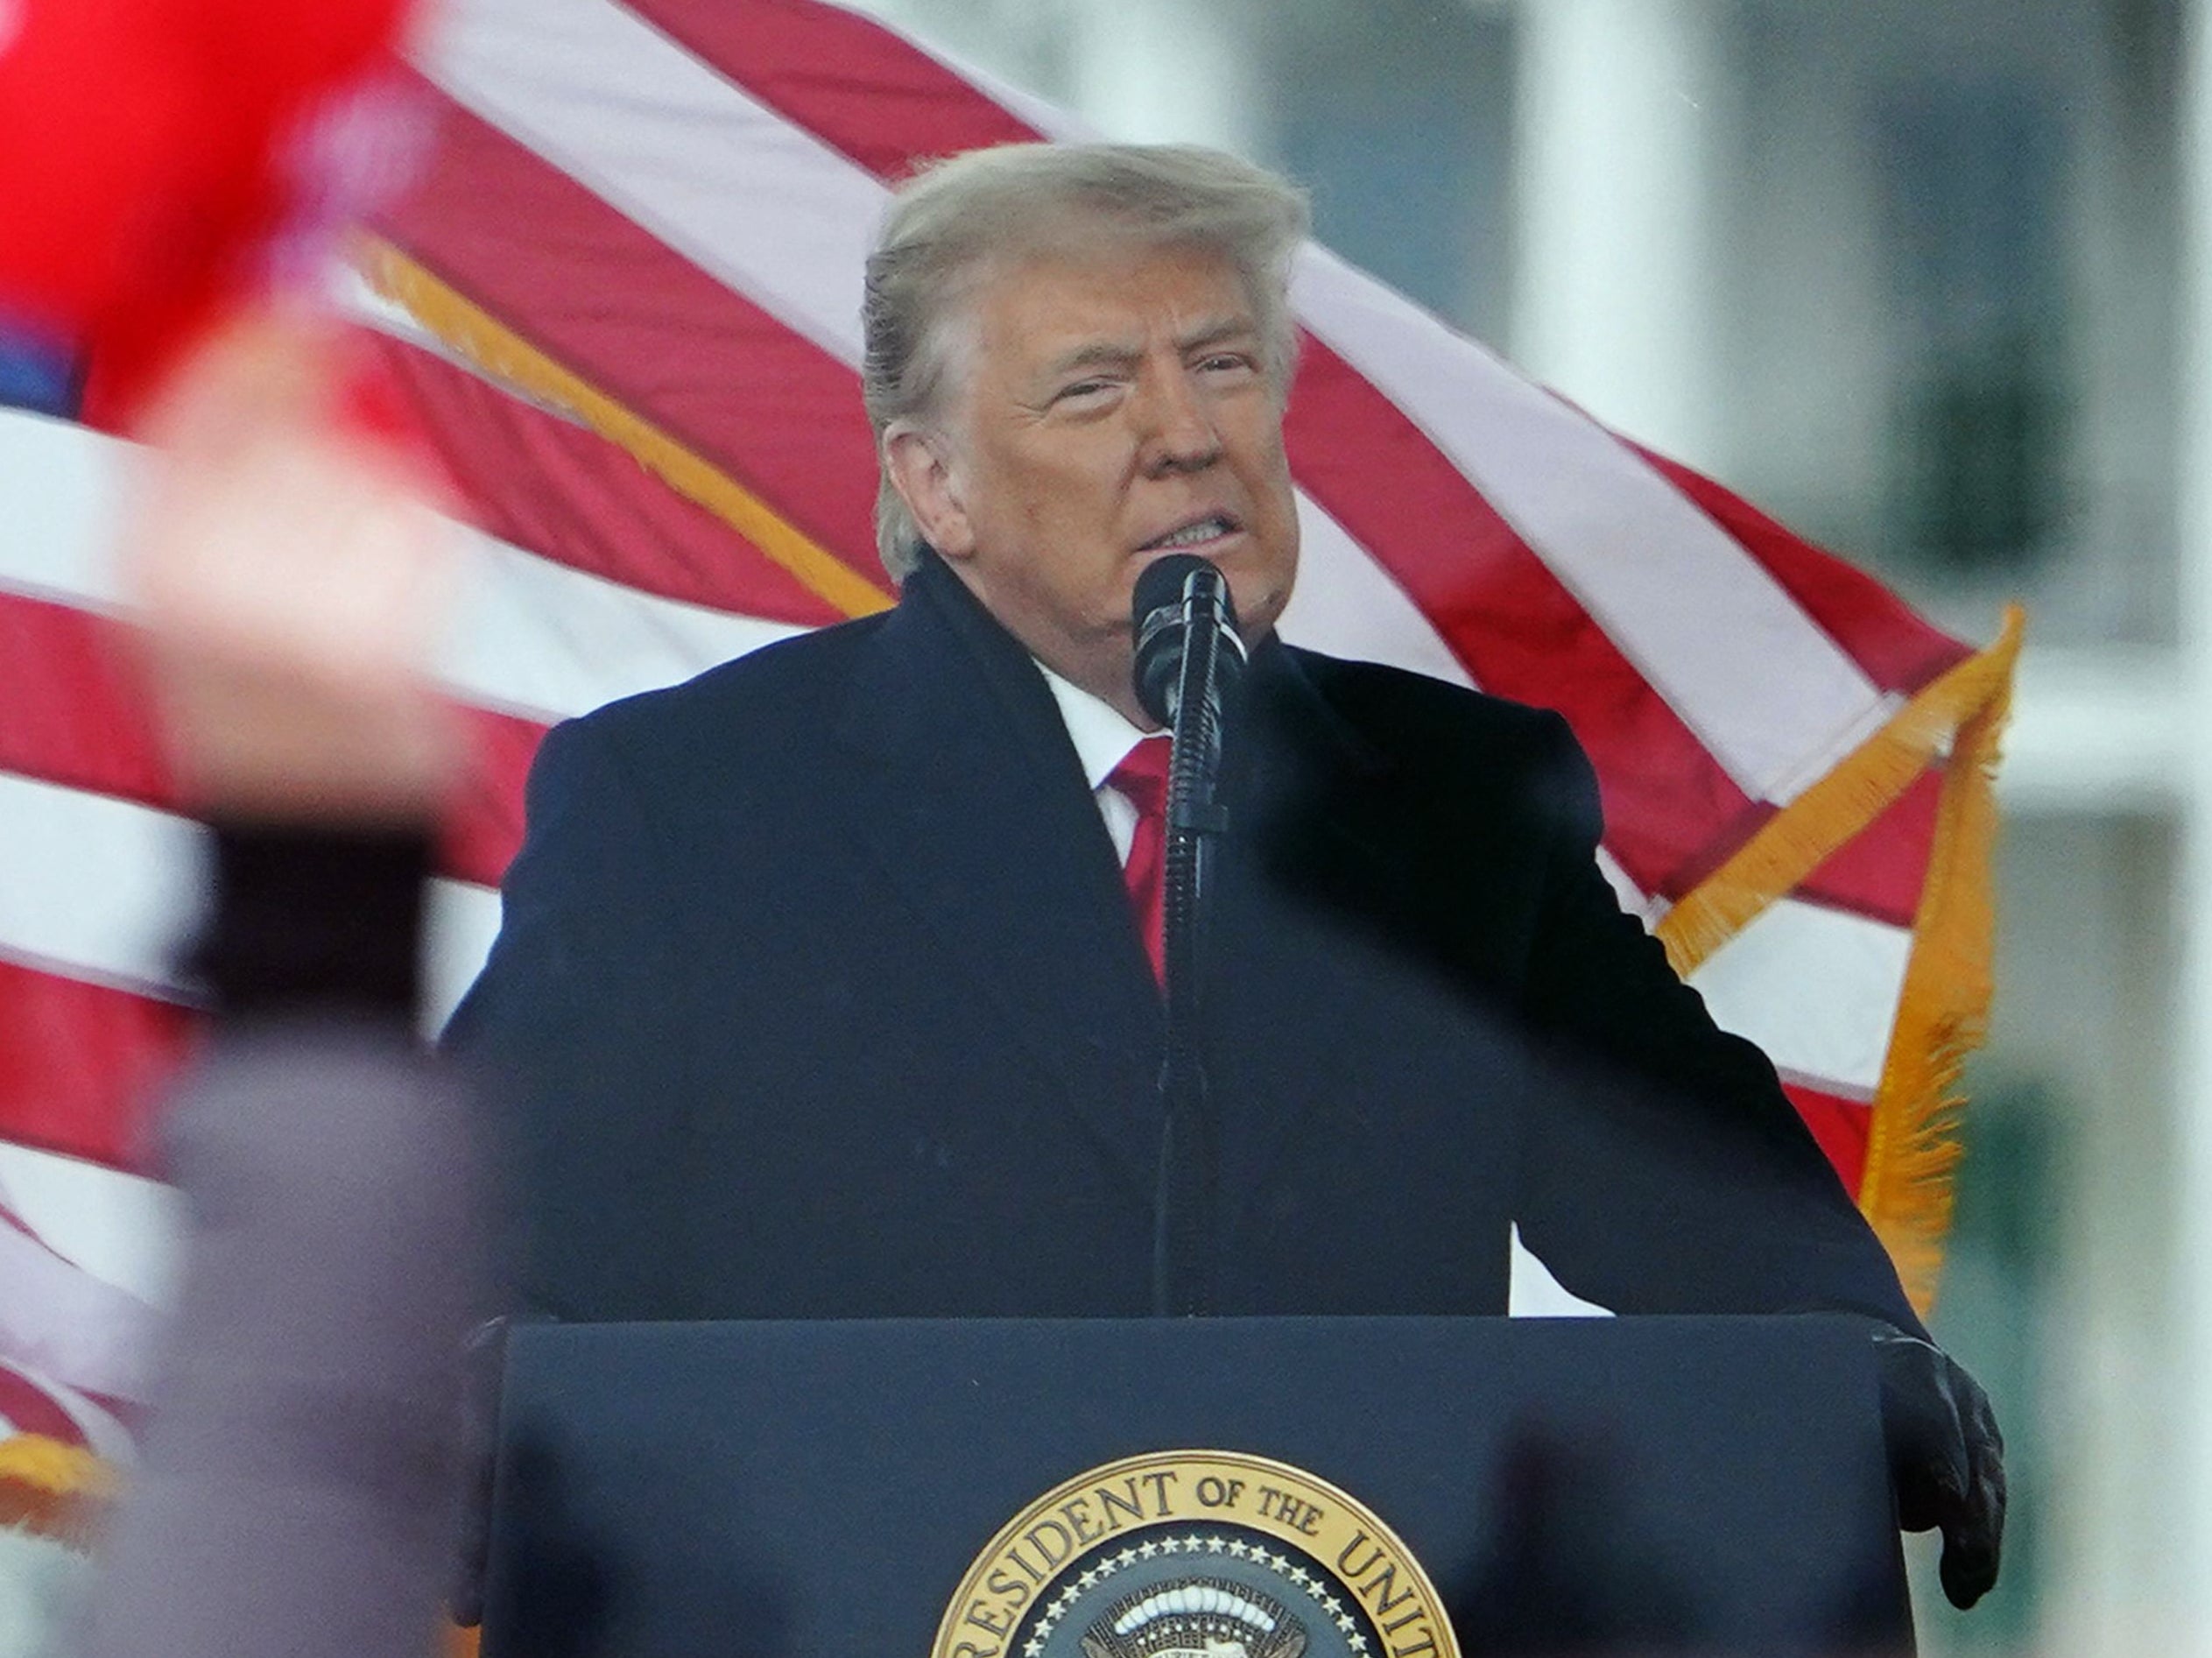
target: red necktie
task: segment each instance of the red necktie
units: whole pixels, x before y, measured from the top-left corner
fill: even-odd
[[[1143,738],[1107,778],[1108,783],[1135,805],[1138,816],[1124,873],[1132,912],[1157,978],[1164,985],[1164,876],[1166,801],[1171,737],[1161,735]]]

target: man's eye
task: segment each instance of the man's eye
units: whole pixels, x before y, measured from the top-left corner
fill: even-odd
[[[1199,365],[1201,371],[1209,373],[1236,373],[1253,370],[1256,365],[1250,357],[1242,353],[1215,353],[1202,359]]]
[[[1111,382],[1102,378],[1090,378],[1073,383],[1062,388],[1058,395],[1061,399],[1081,399],[1100,395],[1111,389]]]

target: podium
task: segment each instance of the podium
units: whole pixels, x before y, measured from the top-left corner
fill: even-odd
[[[1413,1658],[1490,1653],[1872,1654],[1911,1651],[1909,1612],[1878,1423],[1874,1361],[1862,1326],[1810,1317],[1523,1321],[1411,1318],[785,1323],[516,1327],[508,1344],[486,1584],[484,1658],[695,1658],[724,1652],[755,1658],[1124,1658],[1137,1652]],[[1448,1630],[1434,1647],[1405,1591],[1422,1572]],[[1202,1609],[1236,1640],[1169,1631]],[[1262,1558],[1310,1566],[1269,1588]],[[1404,1577],[1384,1570],[1386,1541],[1405,1556]]]

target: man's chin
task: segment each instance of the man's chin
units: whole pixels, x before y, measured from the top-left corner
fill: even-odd
[[[1249,648],[1271,633],[1290,600],[1292,582],[1272,571],[1241,571],[1232,566],[1224,566],[1237,617],[1237,631]]]

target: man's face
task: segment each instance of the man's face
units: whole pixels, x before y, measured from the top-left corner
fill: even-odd
[[[1282,393],[1263,368],[1263,345],[1250,299],[1233,265],[1202,250],[1140,248],[1085,249],[1009,264],[989,272],[972,300],[965,376],[956,374],[941,438],[892,435],[892,476],[930,541],[998,619],[1042,661],[1142,723],[1131,687],[1132,587],[1145,564],[1174,551],[1212,560],[1227,575],[1246,639],[1272,626],[1292,592],[1299,532],[1281,432]]]

